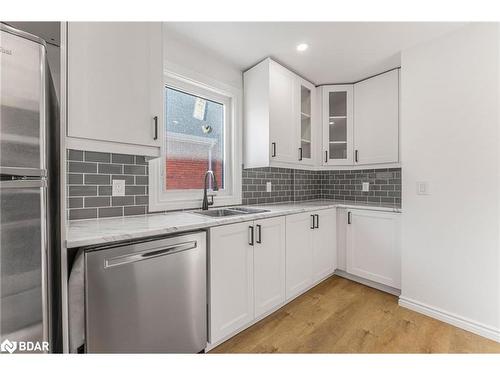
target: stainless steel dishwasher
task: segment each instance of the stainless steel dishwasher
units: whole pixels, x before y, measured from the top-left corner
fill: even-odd
[[[90,353],[197,353],[205,348],[207,341],[206,274],[206,232],[196,232],[160,239],[85,249],[86,351]]]

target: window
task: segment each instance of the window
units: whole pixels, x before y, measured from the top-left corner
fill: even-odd
[[[165,182],[166,190],[193,189],[204,189],[204,176],[207,170],[213,170],[219,189],[224,190],[224,129],[225,125],[224,116],[224,104],[194,95],[166,86],[166,112],[165,116],[166,130],[166,178]]]
[[[218,191],[213,191],[213,183],[209,182],[209,194],[214,195],[214,205],[218,206],[241,203],[241,125],[240,117],[241,91],[228,87],[220,83],[210,82],[210,85],[168,72],[165,81],[165,109],[162,154],[161,158],[150,161],[150,211],[176,209],[199,208],[202,202],[205,173],[209,170],[213,171],[218,185]]]

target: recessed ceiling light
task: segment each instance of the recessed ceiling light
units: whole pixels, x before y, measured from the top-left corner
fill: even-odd
[[[299,43],[301,44],[298,44],[296,48],[298,52],[302,52],[308,49],[308,44],[304,43]]]

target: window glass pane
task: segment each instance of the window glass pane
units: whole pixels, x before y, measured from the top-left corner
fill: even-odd
[[[224,189],[224,105],[216,102],[212,101],[170,88],[166,88],[166,190],[193,189],[202,189],[204,185],[204,175],[207,170],[212,170],[215,174],[219,189]]]

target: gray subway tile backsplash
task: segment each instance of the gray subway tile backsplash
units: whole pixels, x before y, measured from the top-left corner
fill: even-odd
[[[85,161],[92,162],[100,162],[109,163],[111,158],[109,153],[97,152],[85,151],[84,154]]]
[[[243,204],[259,204],[318,199],[336,199],[356,202],[389,203],[401,206],[401,168],[323,171],[298,170],[283,168],[266,167],[243,170]],[[369,192],[362,192],[362,182],[370,182]],[[266,192],[266,184],[270,180],[272,185],[272,192]]]
[[[86,219],[97,218],[97,208],[88,208],[84,209],[70,209],[69,212],[69,219],[72,220]]]
[[[265,168],[242,169],[242,205],[265,204],[316,199],[336,199],[357,202],[388,203],[401,205],[401,168],[323,171],[298,170],[286,168],[267,167]],[[67,168],[68,176],[68,216],[70,220],[145,214],[148,210],[148,168],[146,158],[142,156],[71,150],[67,150],[68,162]],[[125,180],[125,197],[112,197],[112,181],[116,179]],[[370,182],[368,193],[362,191],[362,182]],[[271,182],[271,192],[267,192],[266,185],[267,181]]]
[[[98,214],[99,218],[112,217],[123,216],[123,207],[106,207],[102,208],[98,208]]]
[[[146,158],[142,156],[75,150],[67,150],[68,216],[70,220],[143,214],[147,212],[148,199],[147,195],[148,169]],[[112,182],[116,179],[124,180],[126,185],[125,196],[117,197],[112,197]]]

